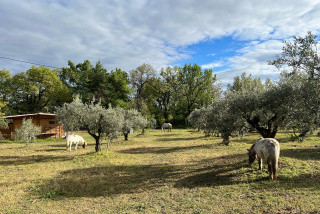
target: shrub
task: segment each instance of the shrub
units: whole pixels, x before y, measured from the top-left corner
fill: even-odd
[[[15,135],[16,135],[16,139],[24,141],[26,144],[27,145],[35,139],[41,132],[41,127],[33,124],[32,121],[32,119],[28,119],[26,120],[24,119],[22,123],[22,126],[16,130]]]

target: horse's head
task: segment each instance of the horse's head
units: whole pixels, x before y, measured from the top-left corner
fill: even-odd
[[[256,157],[256,154],[254,150],[253,151],[254,143],[249,150],[248,148],[249,163],[250,164],[251,164],[255,161]]]
[[[82,145],[82,146],[85,150],[87,144],[85,141]]]

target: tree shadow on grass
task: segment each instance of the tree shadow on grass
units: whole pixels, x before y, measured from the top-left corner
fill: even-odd
[[[162,137],[173,136],[182,135],[178,133],[163,132],[162,133],[162,134],[155,135],[151,135],[157,137]]]
[[[298,159],[303,160],[320,160],[320,148],[316,147],[318,148],[313,148],[293,149],[289,149],[281,150],[280,155],[281,156]]]
[[[57,147],[62,148],[66,148],[66,143],[65,142],[60,144],[56,144],[48,145],[51,147]]]
[[[256,140],[258,140],[258,138],[256,139],[244,138],[246,137],[242,138],[243,139],[236,137],[238,138],[231,138],[231,143],[242,143],[251,144],[255,143]]]
[[[108,196],[122,194],[134,194],[145,191],[149,191],[164,186],[172,185],[175,188],[192,188],[196,186],[213,186],[237,183],[239,181],[231,179],[239,175],[233,171],[245,166],[243,162],[232,164],[228,164],[228,156],[224,158],[219,157],[208,160],[204,160],[187,165],[144,165],[140,166],[128,165],[114,165],[99,167],[83,168],[64,171],[54,178],[46,181],[38,189],[41,190],[35,194],[40,195],[45,195],[49,193],[52,195],[58,195],[60,199],[66,197],[93,197]],[[234,159],[243,155],[229,156]],[[211,166],[212,161],[218,165]]]
[[[208,166],[197,170],[195,174],[185,177],[177,181],[174,186],[176,188],[186,188],[205,187],[227,185],[242,183],[238,178],[243,175],[238,170],[247,166],[248,166],[246,158],[246,154],[235,154],[237,155],[232,155],[219,157],[210,159],[205,159],[200,161],[199,164],[204,164]]]
[[[131,154],[148,154],[146,153],[160,154],[176,152],[187,150],[198,149],[208,149],[212,148],[212,145],[210,144],[204,144],[200,145],[191,146],[165,147],[142,147],[129,149],[117,151],[120,153]]]
[[[260,137],[259,134],[255,133],[256,134],[249,135],[242,137],[243,138],[237,137],[231,138],[231,143],[241,143],[252,144],[256,142]],[[282,136],[278,137],[275,137],[275,139],[279,141],[280,145],[282,143],[289,143],[293,142],[290,138],[290,136]],[[254,138],[250,137],[252,136],[256,136]]]
[[[265,164],[262,171],[258,170],[256,165],[250,166],[247,161],[247,154],[238,154],[229,156],[203,160],[200,162],[205,162],[212,166],[198,170],[197,173],[189,173],[191,174],[177,181],[174,186],[176,188],[185,188],[208,187],[243,184],[243,183],[252,185],[252,188],[259,189],[273,188],[276,189],[280,187],[286,189],[293,189],[306,188],[316,190],[320,190],[320,172],[310,173],[304,173],[297,176],[288,177],[281,174],[281,169],[278,173],[278,181],[273,181],[269,179],[269,177],[266,165]]]
[[[204,136],[201,136],[197,137],[191,137],[175,138],[167,138],[169,137],[158,138],[157,141],[161,141],[165,142],[172,141],[191,141],[199,139],[204,138]]]
[[[6,166],[13,165],[25,165],[42,162],[62,161],[65,161],[73,159],[73,157],[71,156],[62,156],[44,155],[34,155],[30,156],[0,156],[0,165]]]
[[[155,165],[146,165],[144,166],[114,166],[96,167],[77,169],[64,171],[58,176],[51,180],[47,181],[44,185],[40,186],[40,190],[39,195],[43,195],[49,193],[57,193],[62,197],[92,197],[109,196],[119,194],[124,194],[137,193],[164,185],[169,178],[174,176],[178,170],[175,166]]]
[[[188,188],[207,187],[214,187],[228,185],[249,184],[256,190],[268,188],[275,189],[280,187],[285,189],[300,188],[308,188],[319,189],[320,181],[320,174],[306,174],[295,177],[280,177],[278,182],[269,181],[267,173],[258,173],[259,176],[248,177],[256,170],[248,166],[247,161],[246,154],[232,155],[201,160],[184,165],[168,165],[164,164],[146,165],[113,165],[94,167],[75,169],[63,171],[57,176],[51,179],[44,181],[35,191],[30,193],[35,197],[51,196],[47,198],[60,200],[64,198],[77,197],[93,197],[110,196],[122,194],[135,194],[147,191],[155,190],[164,186],[180,189]]]

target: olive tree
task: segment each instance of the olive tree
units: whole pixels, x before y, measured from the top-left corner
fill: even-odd
[[[33,124],[32,121],[32,119],[23,119],[22,124],[22,125],[20,128],[16,129],[15,133],[16,139],[24,141],[26,144],[27,145],[31,142],[37,138],[37,136],[41,134],[41,127]]]
[[[157,120],[154,118],[152,118],[148,120],[148,124],[150,128],[154,130],[155,129],[157,124]]]
[[[262,84],[260,79],[256,78],[254,79],[244,74],[240,78],[236,77],[232,86],[229,85],[225,100],[227,98],[231,112],[246,121],[251,127],[255,129],[264,137],[268,137],[272,138],[275,137],[280,127],[285,126],[286,118],[289,116],[294,98],[295,91],[291,84],[281,83],[281,82],[265,85]]]
[[[314,128],[319,126],[320,122],[320,77],[320,60],[318,46],[319,48],[319,41],[317,41],[317,36],[313,34],[309,31],[306,36],[302,37],[293,36],[293,39],[289,41],[283,41],[282,53],[276,57],[276,59],[269,61],[269,64],[274,66],[283,72],[282,73],[280,81],[291,85],[297,88],[294,98],[294,102],[288,120],[287,128],[294,130],[294,134],[298,137],[303,137],[306,133]],[[300,132],[299,136],[295,134],[295,131]]]
[[[204,130],[205,136],[208,136],[215,133],[218,137],[220,133],[223,139],[222,143],[229,146],[230,141],[230,137],[233,133],[237,131],[242,131],[246,127],[245,122],[243,119],[233,112],[231,108],[230,109],[231,102],[225,98],[223,99],[218,99],[214,100],[212,104],[206,108],[204,107],[200,109],[196,109],[190,114],[188,118],[188,122],[195,128]]]
[[[209,108],[203,107],[199,109],[197,109],[197,108],[193,110],[187,118],[187,121],[191,126],[199,131],[202,130],[204,130],[205,134],[208,135],[210,134],[210,129],[208,126],[208,118]]]
[[[223,140],[222,143],[226,145],[229,145],[230,141],[230,137],[234,132],[242,130],[245,126],[245,124],[242,118],[237,114],[236,114],[232,111],[231,104],[232,104],[228,99],[224,98],[219,100],[214,101],[208,109],[207,118],[207,132],[211,132],[211,133],[215,132],[220,133]]]
[[[61,107],[57,108],[56,113],[58,119],[63,126],[66,131],[75,131],[80,129],[80,128],[85,130],[94,138],[96,143],[95,148],[96,152],[101,151],[102,140],[105,138],[108,138],[108,149],[109,147],[109,142],[113,139],[119,136],[124,120],[124,116],[118,111],[110,107],[106,109],[102,106],[100,102],[96,103],[93,100],[91,103],[87,104],[82,103],[80,97],[77,95],[71,103],[66,103]]]
[[[147,126],[148,122],[146,118],[141,115],[141,113],[134,109],[130,109],[124,110],[126,109],[117,108],[117,110],[121,116],[122,113],[124,119],[122,125],[121,129],[123,134],[126,141],[128,140],[128,135],[129,135],[131,130],[137,129],[140,128],[144,128]]]

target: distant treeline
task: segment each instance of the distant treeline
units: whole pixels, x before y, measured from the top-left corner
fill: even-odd
[[[220,89],[216,83],[216,77],[211,69],[202,70],[197,64],[187,64],[183,67],[170,67],[162,68],[161,71],[156,71],[151,65],[143,64],[135,69],[127,72],[117,68],[108,72],[99,61],[93,66],[90,61],[88,60],[76,65],[69,60],[68,67],[54,69],[32,66],[29,70],[14,74],[5,69],[0,70],[0,95],[2,111],[5,115],[20,114],[42,112],[55,112],[56,107],[62,106],[65,103],[70,103],[75,95],[80,95],[83,102],[100,101],[104,107],[108,108],[109,106],[136,109],[149,119],[155,118],[159,124],[163,122],[172,122],[177,125],[182,125],[186,122],[185,118],[196,108],[207,106],[216,98],[220,96]]]

